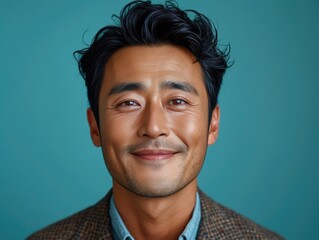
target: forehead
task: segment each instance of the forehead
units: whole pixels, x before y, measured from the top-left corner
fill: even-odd
[[[178,47],[170,45],[157,45],[153,46],[135,46],[122,48],[114,53],[106,64],[104,74],[102,88],[104,91],[119,83],[132,82],[143,82],[145,86],[160,85],[162,81],[166,81],[170,80],[187,82],[200,91],[203,87],[205,90],[201,67],[192,54],[188,50]]]

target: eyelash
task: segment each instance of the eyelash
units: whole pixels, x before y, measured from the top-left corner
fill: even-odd
[[[185,99],[177,98],[175,99],[173,99],[168,102],[168,105],[181,105],[188,104],[188,103]],[[171,104],[171,102],[173,102],[174,100],[175,102],[177,101],[180,103],[175,104]]]
[[[137,107],[141,106],[140,104],[133,100],[125,100],[123,101],[122,101],[115,106],[118,108],[122,108]],[[186,100],[181,98],[175,98],[168,101],[168,103],[169,106],[180,106],[185,105],[190,103]]]
[[[127,107],[136,106],[140,106],[138,103],[132,100],[126,100],[124,101],[123,101],[117,104],[116,107],[125,107],[123,108]]]

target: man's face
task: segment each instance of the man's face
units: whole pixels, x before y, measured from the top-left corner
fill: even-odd
[[[130,191],[141,196],[150,197],[162,197],[170,195],[180,190],[196,179],[204,161],[207,145],[215,142],[218,132],[219,110],[218,106],[213,110],[212,122],[208,125],[208,99],[203,79],[201,66],[187,50],[169,45],[162,45],[158,46],[141,46],[127,47],[116,51],[106,64],[102,86],[99,97],[99,116],[100,125],[98,129],[92,110],[88,109],[88,117],[94,144],[102,147],[105,163],[114,181]]]

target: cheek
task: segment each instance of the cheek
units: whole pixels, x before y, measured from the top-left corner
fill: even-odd
[[[103,126],[101,135],[103,152],[105,155],[105,157],[113,159],[120,158],[118,156],[123,148],[129,144],[129,141],[134,133],[133,128],[135,130],[134,121],[126,118],[124,119],[120,117],[112,117],[106,118],[103,122]]]
[[[184,169],[184,177],[186,178],[190,176],[195,177],[199,172],[203,164],[205,158],[207,147],[207,138],[208,134],[207,133],[208,129],[207,118],[206,116],[195,115],[191,115],[184,116],[178,119],[176,119],[174,129],[173,131],[182,142],[187,145],[188,149],[187,158],[184,159],[182,164]]]
[[[190,113],[188,114],[184,114],[177,117],[173,120],[172,129],[175,133],[187,146],[191,148],[194,147],[198,147],[202,145],[206,146],[208,133],[207,135],[208,130],[207,117],[203,115],[194,113]]]

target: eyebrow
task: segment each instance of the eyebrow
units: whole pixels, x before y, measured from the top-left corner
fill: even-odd
[[[176,89],[191,93],[198,95],[199,95],[195,87],[194,87],[190,84],[186,82],[177,81],[179,82],[173,81],[165,81],[161,83],[160,87],[163,89]]]
[[[141,90],[146,88],[145,85],[139,82],[131,82],[129,83],[120,83],[114,86],[110,91],[108,95],[118,94],[126,91]]]
[[[190,84],[186,82],[176,81],[165,81],[160,84],[160,88],[163,89],[175,89],[180,90],[198,95],[199,95],[196,89]],[[146,87],[143,83],[137,82],[131,82],[129,83],[120,83],[114,86],[110,91],[108,95],[108,96],[121,93],[127,91],[142,90],[146,89]]]

